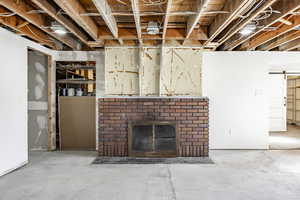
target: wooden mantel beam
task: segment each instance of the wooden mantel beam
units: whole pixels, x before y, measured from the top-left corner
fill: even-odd
[[[139,0],[131,0],[132,9],[133,15],[134,13],[134,18],[136,26],[137,36],[138,34],[138,39],[141,45],[142,43],[143,45],[142,36],[141,30],[140,13]]]
[[[34,3],[40,8],[44,11],[50,16],[58,22],[63,26],[69,31],[73,34],[84,43],[88,45],[88,36],[77,27],[74,23],[69,20],[64,16],[61,14],[59,14],[59,11],[54,7],[46,0],[32,0],[33,4]]]
[[[56,39],[66,45],[73,49],[76,49],[76,43],[70,38],[66,36],[62,36],[54,33],[48,27],[47,29],[48,22],[46,22],[44,18],[41,14],[37,13],[28,13],[28,10],[33,10],[27,4],[22,1],[2,0],[0,0],[0,5],[15,13],[21,17],[42,30]]]

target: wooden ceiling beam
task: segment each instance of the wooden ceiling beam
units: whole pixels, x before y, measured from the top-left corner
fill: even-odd
[[[163,46],[165,43],[166,34],[169,20],[169,14],[171,10],[172,6],[173,0],[167,0],[167,3],[165,13],[163,26],[162,41]]]
[[[41,9],[67,29],[69,31],[73,34],[85,44],[88,45],[88,41],[89,39],[87,35],[79,29],[76,25],[61,14],[59,14],[59,10],[58,10],[53,6],[46,0],[32,0],[33,4],[34,3]]]
[[[167,28],[166,33],[165,40],[185,40],[185,37],[186,31],[184,28],[178,29],[180,28]],[[123,40],[138,40],[138,37],[136,33],[135,29],[131,28],[132,29],[123,28],[119,28],[119,38]],[[194,40],[207,40],[207,30],[204,26],[199,29],[195,29],[191,34],[189,39]],[[115,40],[115,38],[107,31],[102,31],[101,34],[102,35],[101,39],[104,40]],[[162,40],[162,36],[160,35],[154,35],[144,34],[143,37],[144,39],[153,40]]]
[[[230,0],[232,1],[227,1],[223,8],[223,11],[229,11],[229,13],[220,15],[217,15],[214,19],[212,23],[209,27],[209,32],[208,30],[209,37],[208,41],[205,42],[205,45],[212,41],[227,27],[245,11],[245,9],[250,8],[248,7],[252,5],[255,0]]]
[[[264,28],[272,26],[272,25],[288,15],[293,12],[298,10],[300,7],[300,0],[287,0],[289,1],[283,0],[278,0],[272,5],[272,9],[277,11],[280,13],[274,13],[268,18],[262,21],[261,22],[260,26],[262,26],[261,28],[257,29],[254,33],[244,37],[242,37],[236,34],[231,39],[226,41],[221,49],[222,50],[232,50],[255,36],[256,36],[263,31],[264,31]]]
[[[279,0],[266,0],[258,9],[251,14],[243,21],[242,21],[238,27],[232,30],[230,30],[220,39],[218,44],[220,45],[226,42],[232,38],[232,37],[235,38],[231,40],[236,41],[237,38],[234,37],[235,35],[236,34],[241,30],[247,25],[250,23],[264,11],[277,1]]]
[[[98,41],[98,27],[97,25],[92,18],[88,16],[83,16],[79,14],[81,13],[85,13],[86,11],[84,7],[82,6],[78,0],[71,0],[73,1],[67,0],[54,0],[61,9],[68,15],[79,25],[96,41]]]
[[[185,16],[196,15],[197,13],[198,12],[190,11],[175,11],[168,14],[171,16]],[[159,12],[149,11],[147,12],[140,12],[140,16],[164,16],[165,14],[165,12]],[[217,11],[209,11],[203,12],[203,16],[208,16],[218,14],[225,14],[229,13],[228,11],[224,11],[220,10],[221,11],[215,10]],[[135,15],[131,12],[112,12],[112,15],[115,16],[132,16]],[[81,13],[82,16],[101,16],[101,14],[91,12],[93,13]]]
[[[76,49],[76,43],[70,38],[66,36],[62,36],[54,33],[48,28],[46,28],[48,24],[50,23],[45,21],[44,17],[40,14],[38,13],[34,13],[30,14],[29,15],[28,10],[33,10],[27,4],[22,1],[1,0],[0,1],[0,5],[15,13],[32,24],[39,28],[45,32],[64,44],[73,49]]]
[[[134,18],[136,26],[137,36],[138,34],[138,39],[141,45],[143,44],[142,37],[141,29],[140,14],[139,0],[131,0],[132,9],[133,15],[134,13]]]
[[[101,15],[103,20],[104,20],[109,29],[113,35],[118,41],[119,39],[120,44],[124,43],[123,42],[122,40],[118,38],[118,28],[117,23],[113,15],[110,7],[107,1],[108,0],[100,0],[102,1],[96,0],[92,0],[97,9]]]
[[[289,42],[297,39],[300,38],[300,31],[292,31],[290,32],[285,34],[273,40],[262,46],[261,47],[259,50],[264,51],[268,51],[285,44]]]
[[[191,34],[195,28],[199,21],[201,17],[206,10],[210,2],[210,0],[197,0],[197,14],[195,15],[193,15],[188,18],[187,25],[186,39],[188,39]]]
[[[52,49],[56,49],[56,47],[54,41],[51,40],[48,35],[41,30],[37,28],[21,18],[15,15],[14,16],[6,17],[0,17],[0,23],[10,28],[24,36],[26,36],[35,41]],[[3,13],[7,11],[4,8],[0,7],[0,13]]]
[[[300,47],[300,38],[290,41],[287,43],[283,45],[278,48],[279,51],[291,51],[296,49]]]
[[[247,42],[242,45],[240,49],[243,50],[253,50],[262,45],[278,37],[283,35],[288,32],[293,30],[300,25],[300,16],[293,16],[292,18],[287,21],[290,21],[291,23],[290,25],[284,24],[283,24],[277,29],[273,31],[267,31],[260,34],[258,36],[251,39]],[[262,49],[257,49],[260,50]]]

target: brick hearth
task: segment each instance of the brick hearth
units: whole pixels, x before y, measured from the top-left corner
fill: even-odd
[[[209,102],[207,98],[132,98],[99,98],[99,149],[98,147],[99,156],[128,156],[128,122],[133,121],[171,121],[177,123],[178,139],[177,157],[193,157],[208,156],[208,144],[209,138],[208,127],[209,123],[208,116],[208,110]]]

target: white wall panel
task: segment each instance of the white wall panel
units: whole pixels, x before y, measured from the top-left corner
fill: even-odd
[[[203,92],[204,96],[208,96],[210,100],[210,148],[215,149],[268,149],[268,139],[269,131],[268,124],[269,114],[268,89],[267,85],[268,75],[269,71],[275,71],[300,72],[300,53],[296,52],[208,52],[204,53],[203,64]]]
[[[28,162],[27,125],[27,64],[28,66],[27,57],[27,48],[30,47],[43,52],[49,55],[53,55],[53,51],[50,50],[10,32],[4,29],[0,28],[0,60],[1,64],[0,83],[0,89],[1,93],[0,98],[0,170],[0,176],[9,172],[27,163]]]

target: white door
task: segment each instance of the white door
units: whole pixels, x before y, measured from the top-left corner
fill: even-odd
[[[287,131],[286,112],[287,112],[286,107],[287,85],[287,81],[284,74],[271,74],[269,77],[269,101],[270,105],[269,112],[269,131]]]

